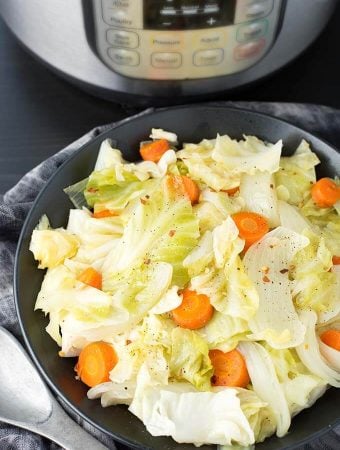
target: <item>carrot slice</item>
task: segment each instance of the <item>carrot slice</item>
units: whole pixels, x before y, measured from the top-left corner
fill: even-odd
[[[184,289],[182,293],[183,297],[182,304],[172,311],[173,318],[176,323],[183,328],[193,329],[191,330],[202,328],[212,317],[214,309],[210,302],[209,298],[206,295],[197,293],[188,289]]]
[[[97,289],[102,289],[102,277],[101,273],[100,273],[91,267],[90,267],[86,269],[78,276],[78,280]]]
[[[237,349],[225,353],[220,350],[209,350],[209,356],[214,369],[214,374],[211,381],[213,386],[219,386],[240,387],[245,388],[250,382],[249,376],[245,361],[241,353]]]
[[[266,218],[257,213],[251,212],[241,212],[231,215],[239,231],[239,236],[245,240],[245,251],[254,243],[263,237],[269,230],[269,226]]]
[[[114,349],[110,344],[100,341],[89,344],[83,348],[79,356],[78,361],[75,367],[75,370],[82,382],[91,387],[95,386],[101,383],[109,381],[109,374],[110,372],[118,362],[118,358]]]
[[[221,191],[224,192],[228,194],[229,195],[233,195],[239,191],[239,186],[229,189],[223,190]]]
[[[320,338],[322,342],[338,351],[340,351],[340,330],[334,329],[330,329],[325,331],[320,335]]]
[[[340,256],[333,255],[332,260],[333,265],[340,265]]]
[[[196,182],[190,178],[182,174],[181,178],[184,185],[185,190],[192,204],[194,204],[198,203],[199,198],[200,194],[200,190]]]
[[[103,218],[116,216],[117,214],[116,212],[108,209],[105,209],[100,211],[92,213],[92,217],[98,219]]]
[[[196,182],[190,178],[186,176],[178,175],[167,175],[166,180],[167,188],[174,198],[178,196],[188,196],[192,204],[198,203],[200,192],[200,190]]]
[[[169,142],[165,139],[160,139],[149,143],[144,144],[140,149],[140,153],[142,157],[143,160],[153,161],[154,162],[158,162],[162,156],[170,147]]]
[[[328,178],[321,178],[312,186],[311,191],[312,198],[316,205],[322,208],[330,207],[334,205],[340,198],[340,187],[332,180]]]

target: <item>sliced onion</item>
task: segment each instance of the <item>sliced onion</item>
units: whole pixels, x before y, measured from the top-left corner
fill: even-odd
[[[253,342],[240,342],[238,348],[245,358],[248,371],[255,393],[265,402],[266,402],[273,411],[277,422],[277,436],[282,438],[287,432],[291,422],[291,417],[287,401],[285,397],[283,389],[278,380],[273,363],[269,354],[260,344]]]

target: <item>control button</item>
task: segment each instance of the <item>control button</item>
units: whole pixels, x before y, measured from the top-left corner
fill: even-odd
[[[265,35],[268,29],[268,21],[266,20],[260,20],[262,21],[258,21],[246,24],[239,27],[237,31],[237,41],[240,42],[245,42],[247,41],[256,39],[261,37]]]
[[[138,34],[129,31],[119,30],[108,29],[107,32],[107,39],[108,43],[116,47],[131,48],[137,48],[139,44],[139,38]]]
[[[271,11],[273,7],[273,0],[263,0],[261,1],[253,2],[246,7],[245,15],[248,20],[250,20],[267,16]]]
[[[206,21],[206,23],[210,26],[214,26],[216,24],[217,20],[213,17],[209,17]]]
[[[159,11],[161,15],[170,16],[176,15],[177,13],[176,9],[175,9],[172,7],[165,7]]]
[[[240,60],[254,57],[261,53],[265,46],[266,41],[262,37],[262,39],[255,41],[250,42],[243,44],[237,46],[234,51],[234,59],[236,60]]]
[[[224,53],[223,49],[212,49],[208,50],[204,50],[198,51],[194,53],[193,62],[195,66],[200,66],[217,65],[221,63],[223,61]]]
[[[156,52],[151,55],[151,63],[153,67],[157,68],[170,69],[174,69],[180,67],[182,63],[182,57],[180,53],[174,52]]]
[[[138,66],[140,62],[140,58],[138,53],[136,51],[121,49],[113,48],[109,48],[108,50],[108,54],[114,63],[121,65],[130,66]]]
[[[219,8],[218,4],[208,4],[204,6],[203,13],[206,14],[219,13]]]
[[[105,11],[104,18],[105,22],[111,25],[113,25],[119,27],[132,27],[133,23],[132,19],[131,18],[126,11],[118,9],[116,10],[112,9],[108,9]]]
[[[234,23],[240,23],[263,18],[271,13],[273,9],[274,5],[273,0],[238,0],[236,6]],[[279,7],[280,9],[281,0],[275,0],[275,8],[277,11]]]
[[[139,1],[138,2],[130,0],[102,0],[102,13],[104,21],[109,25],[122,28],[143,28],[143,9],[142,11],[143,2]]]
[[[193,6],[189,5],[183,5],[181,6],[181,10],[182,14],[187,15],[193,15],[197,14],[199,9],[199,5],[197,3],[196,7],[194,4]]]

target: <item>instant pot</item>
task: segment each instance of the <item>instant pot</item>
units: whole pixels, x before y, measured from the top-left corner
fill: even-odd
[[[0,0],[0,13],[9,27],[25,47],[62,76],[86,90],[105,98],[127,103],[144,104],[178,103],[215,97],[220,93],[230,91],[260,79],[274,72],[296,57],[315,39],[325,26],[336,4],[336,0],[71,0]]]

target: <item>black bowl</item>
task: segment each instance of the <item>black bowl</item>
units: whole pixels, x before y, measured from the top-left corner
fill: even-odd
[[[31,234],[42,214],[47,214],[53,227],[65,226],[71,204],[68,198],[63,192],[63,188],[84,178],[92,171],[101,141],[108,137],[115,140],[127,160],[137,160],[139,142],[147,139],[152,126],[176,132],[181,142],[197,142],[204,138],[214,138],[217,133],[230,135],[235,138],[241,138],[243,134],[253,134],[264,140],[274,142],[283,138],[284,146],[284,154],[289,155],[294,151],[301,139],[306,139],[320,158],[321,163],[317,170],[319,176],[334,176],[340,165],[340,154],[327,143],[289,123],[259,113],[222,106],[196,105],[157,110],[126,121],[100,135],[84,146],[64,163],[51,178],[40,193],[24,225],[17,250],[15,270],[15,296],[17,310],[22,331],[27,345],[35,363],[45,379],[54,391],[76,412],[93,425],[109,434],[118,441],[137,448],[161,449],[165,450],[194,449],[193,445],[181,445],[166,437],[152,437],[146,430],[142,422],[134,416],[123,405],[103,409],[98,401],[88,400],[86,396],[86,387],[74,379],[74,358],[61,358],[57,356],[58,347],[45,331],[47,320],[41,312],[34,312],[34,304],[42,282],[44,272],[38,269],[29,248]],[[303,412],[293,420],[290,434],[280,439],[273,437],[256,447],[260,450],[294,448],[324,433],[339,421],[340,390],[329,389],[325,395],[310,409]],[[203,446],[205,450],[216,448],[215,446]]]

